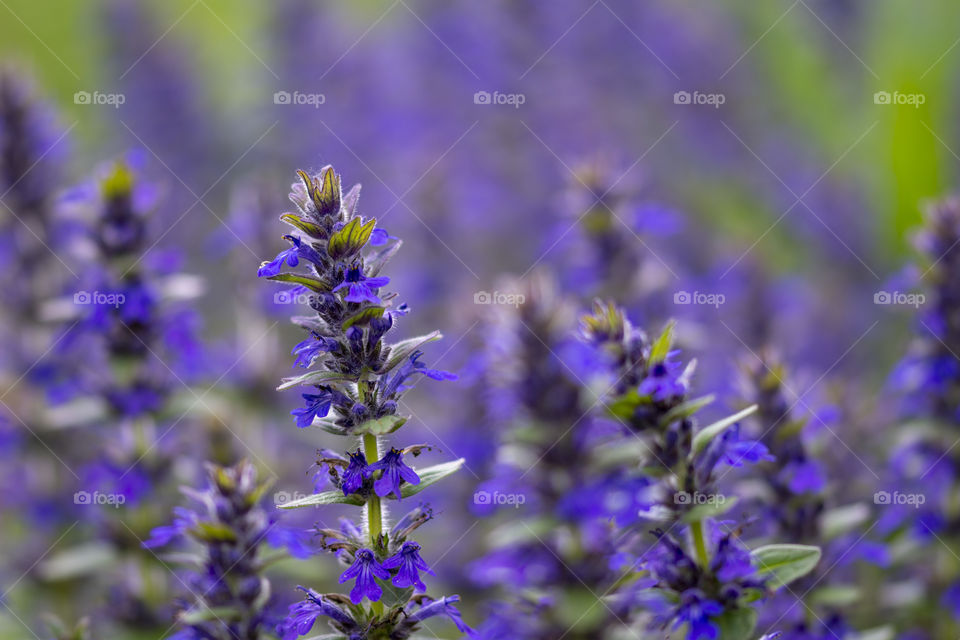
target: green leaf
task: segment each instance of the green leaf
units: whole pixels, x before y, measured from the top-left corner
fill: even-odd
[[[738,501],[738,497],[734,496],[724,496],[723,501],[714,501],[696,505],[682,516],[683,521],[689,523],[701,521],[708,518],[714,518],[732,509]]]
[[[389,581],[384,581],[380,580],[379,583],[383,589],[383,595],[381,599],[382,604],[388,608],[400,605],[404,605],[408,602],[413,592],[413,587],[400,588],[395,586]]]
[[[383,435],[391,433],[397,430],[407,421],[407,417],[394,415],[384,416],[380,418],[366,421],[351,429],[351,434],[364,434]]]
[[[636,390],[630,389],[629,391],[611,401],[607,406],[607,411],[612,415],[623,420],[628,420],[634,417],[637,407],[644,403],[644,398],[640,396]]]
[[[888,625],[887,626],[877,627],[859,632],[850,633],[844,636],[850,640],[894,640],[896,637],[894,626]]]
[[[321,170],[321,178],[322,184],[319,184],[302,171],[297,172],[306,187],[308,194],[315,204],[319,215],[324,216],[338,213],[340,209],[340,199],[341,193],[340,180],[332,166],[328,165]]]
[[[51,581],[71,580],[90,575],[95,575],[110,568],[119,558],[115,549],[111,545],[104,543],[92,542],[82,544],[54,553],[39,564],[37,568],[37,574],[42,580]]]
[[[719,435],[729,427],[757,411],[757,405],[753,405],[737,413],[713,423],[702,429],[694,436],[692,446],[693,454],[696,455],[703,451],[712,440]]]
[[[755,609],[748,607],[741,607],[727,610],[719,616],[711,619],[717,624],[720,632],[719,640],[751,640],[752,636],[757,620],[757,613]]]
[[[194,537],[203,542],[235,542],[237,539],[236,533],[226,524],[213,522],[199,522],[189,531]]]
[[[292,273],[282,273],[265,278],[272,281],[302,285],[315,292],[328,292],[332,288],[325,282],[307,275]]]
[[[826,511],[821,515],[820,524],[823,537],[828,540],[833,539],[850,532],[862,525],[869,518],[870,510],[866,504],[859,503],[834,508]]]
[[[382,317],[385,311],[385,307],[379,306],[371,306],[363,309],[345,320],[342,324],[342,329],[345,330],[354,325],[365,325],[375,318]]]
[[[817,589],[810,595],[809,602],[823,606],[830,607],[847,607],[859,600],[862,594],[859,588],[853,585],[831,585]]]
[[[313,422],[312,427],[318,428],[332,434],[342,436],[349,435],[348,431],[343,427],[337,425],[334,421],[325,419],[318,419]]]
[[[187,625],[196,624],[207,622],[230,621],[237,619],[239,616],[238,611],[232,607],[226,606],[221,607],[193,609],[184,612],[178,617],[180,622]]]
[[[446,477],[456,472],[466,463],[464,457],[460,459],[425,468],[426,469],[416,471],[421,481],[416,485],[404,484],[401,489],[401,493],[404,498],[412,496],[422,491]]]
[[[295,377],[283,378],[281,385],[277,386],[277,390],[286,390],[301,385],[327,385],[340,382],[352,381],[352,378],[344,374],[331,371],[318,370],[309,372]]]
[[[558,606],[554,609],[562,625],[570,630],[575,636],[592,635],[589,631],[601,622],[607,614],[608,608],[597,595],[588,588],[570,586],[560,591]]]
[[[304,220],[292,213],[285,213],[279,219],[302,231],[312,237],[321,239],[326,236],[324,229],[314,223]]]
[[[820,547],[794,544],[774,544],[761,547],[751,552],[751,557],[760,575],[769,575],[771,579],[769,583],[770,588],[775,589],[788,584],[812,571],[820,560],[821,554]]]
[[[362,225],[360,217],[354,217],[345,226],[331,236],[328,243],[327,252],[330,257],[337,261],[354,254],[365,246],[375,228],[376,220],[371,219]]]
[[[674,339],[675,321],[671,320],[658,338],[652,345],[649,359],[651,363],[657,363],[665,360],[671,349]]]
[[[340,489],[333,491],[327,491],[311,495],[276,506],[281,509],[293,509],[314,506],[334,504],[349,504],[359,506],[366,504],[363,498],[356,494],[351,494],[345,497]]]
[[[661,420],[662,424],[668,425],[673,422],[687,418],[691,416],[710,404],[716,399],[713,394],[686,401],[667,412]]]
[[[409,339],[390,345],[390,354],[388,359],[381,372],[386,372],[391,370],[408,358],[414,352],[419,348],[424,345],[442,338],[442,334],[438,331],[434,331],[428,334]]]

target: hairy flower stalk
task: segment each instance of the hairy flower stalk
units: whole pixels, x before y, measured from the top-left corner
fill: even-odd
[[[177,622],[181,630],[177,638],[196,640],[255,640],[272,637],[271,590],[269,581],[264,574],[265,567],[278,556],[265,553],[267,544],[277,547],[289,545],[291,554],[304,558],[310,551],[285,534],[289,532],[271,522],[260,502],[270,483],[258,481],[256,470],[249,462],[243,461],[232,467],[207,466],[208,487],[202,491],[186,488],[183,492],[197,504],[194,510],[177,507],[172,524],[155,528],[143,547],[154,549],[191,539],[199,550],[175,556],[177,561],[200,568],[185,581],[191,597],[179,603]]]
[[[407,463],[428,446],[389,447],[385,437],[401,428],[408,418],[400,413],[400,399],[417,374],[441,381],[456,378],[452,373],[427,368],[421,361],[423,345],[440,338],[439,332],[390,344],[384,340],[396,320],[409,312],[405,304],[395,304],[396,295],[382,292],[390,279],[380,273],[401,244],[357,212],[359,184],[343,194],[339,177],[329,165],[313,176],[301,171],[290,196],[298,210],[280,216],[293,230],[284,237],[290,247],[260,266],[258,276],[293,286],[297,293],[309,294],[312,315],[293,318],[309,335],[294,347],[295,364],[310,371],[283,381],[280,390],[302,386],[304,406],[291,412],[298,427],[320,429],[356,442],[343,453],[322,449],[319,462],[334,488],[284,505],[285,509],[342,502],[363,508],[363,526],[345,518],[339,530],[320,529],[324,547],[334,552],[347,568],[340,577],[340,583],[353,582],[348,596],[303,589],[307,599],[291,607],[289,617],[278,629],[287,640],[309,633],[318,617],[325,616],[336,631],[353,638],[405,639],[418,630],[421,620],[440,615],[450,618],[461,632],[470,632],[455,607],[458,595],[436,599],[423,594],[422,573],[432,573],[409,534],[433,516],[428,507],[418,506],[391,527],[383,503],[408,498],[458,470],[463,460],[416,470]]]

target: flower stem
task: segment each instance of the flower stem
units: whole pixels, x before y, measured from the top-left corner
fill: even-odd
[[[371,549],[376,550],[381,532],[382,526],[382,513],[380,499],[375,493],[371,493],[367,502],[367,516]],[[379,453],[377,437],[371,434],[363,434],[364,455],[370,464],[379,460]]]
[[[691,525],[691,532],[699,564],[704,568],[708,567],[709,563],[709,557],[706,545],[702,520],[696,520]]]

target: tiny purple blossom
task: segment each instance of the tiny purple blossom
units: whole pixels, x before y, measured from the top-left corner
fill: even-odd
[[[327,600],[323,596],[312,590],[301,586],[297,588],[306,594],[306,599],[290,606],[288,616],[277,628],[277,632],[283,640],[294,640],[298,637],[305,635],[312,629],[318,617],[325,616],[330,618],[339,624],[347,628],[352,628],[356,626],[356,622],[341,608]]]
[[[715,640],[719,635],[719,627],[709,619],[722,614],[724,610],[723,606],[717,602],[706,598],[696,588],[686,592],[682,597],[681,604],[677,607],[675,629],[685,622],[689,624],[688,640],[699,640],[704,639]]]
[[[372,232],[369,239],[369,244],[372,246],[381,246],[386,244],[390,240],[397,240],[398,238],[390,235],[386,230],[379,228],[375,228]]]
[[[723,455],[723,460],[727,465],[735,467],[742,467],[744,462],[751,464],[756,464],[762,461],[771,461],[776,460],[774,456],[770,454],[768,448],[762,443],[758,441],[742,440],[729,443]]]
[[[383,497],[393,493],[397,499],[401,499],[400,485],[403,480],[413,485],[420,484],[420,479],[413,469],[403,462],[401,450],[393,448],[382,459],[368,467],[370,473],[382,469],[382,476],[374,484],[374,488],[377,495]]]
[[[385,560],[383,566],[388,569],[399,569],[392,581],[395,586],[401,588],[414,586],[420,591],[425,591],[426,587],[419,575],[419,571],[423,571],[431,575],[435,575],[419,554],[421,547],[416,541],[406,541],[395,555]]]
[[[185,507],[177,507],[173,508],[174,518],[172,524],[155,527],[151,532],[149,539],[142,543],[143,547],[149,549],[166,546],[167,545],[184,534],[188,528],[197,522],[197,515]]]
[[[283,267],[284,261],[289,267],[294,267],[298,266],[300,257],[318,265],[322,265],[322,260],[318,252],[308,244],[304,244],[300,238],[292,235],[286,235],[283,237],[291,243],[291,247],[279,253],[272,261],[264,262],[258,270],[258,277],[268,277],[278,275]]]
[[[355,579],[355,584],[350,593],[350,599],[355,604],[360,604],[365,597],[372,601],[378,601],[382,595],[382,590],[374,578],[385,580],[390,578],[389,572],[378,563],[373,552],[368,549],[361,549],[356,552],[354,564],[340,576],[339,583],[343,583],[351,579]]]
[[[336,341],[320,337],[315,335],[312,335],[296,345],[290,354],[297,356],[294,366],[299,366],[305,368],[309,368],[320,353],[329,352],[333,351],[337,346]]]
[[[687,385],[683,377],[684,367],[682,362],[671,360],[676,352],[671,352],[664,361],[654,364],[651,368],[648,376],[641,381],[638,390],[641,395],[649,396],[655,401],[663,401],[682,396],[687,392]]]
[[[360,489],[363,484],[364,479],[370,476],[372,472],[362,451],[358,449],[355,453],[349,453],[350,460],[348,465],[342,476],[342,483],[341,488],[345,496],[354,493]]]
[[[315,417],[325,417],[328,413],[330,409],[332,401],[331,394],[302,394],[307,406],[291,411],[291,415],[295,416],[297,426],[301,428],[310,427]]]
[[[416,612],[409,614],[408,619],[412,621],[417,622],[439,615],[445,615],[453,622],[458,630],[471,636],[475,636],[474,630],[467,625],[462,619],[460,612],[456,608],[453,604],[460,601],[459,595],[454,595],[435,600],[422,606]]]
[[[408,361],[397,369],[393,375],[385,384],[382,394],[384,396],[391,396],[397,393],[402,393],[408,389],[403,383],[410,377],[416,374],[421,374],[438,381],[449,380],[456,380],[458,376],[453,373],[441,370],[430,369],[417,360],[424,354],[419,350],[411,354]]]
[[[376,295],[374,290],[387,285],[391,280],[387,277],[366,277],[362,272],[361,267],[350,267],[345,274],[343,282],[333,288],[334,293],[346,287],[350,287],[348,293],[343,299],[347,302],[361,303],[366,301],[376,304],[380,303],[381,299]]]

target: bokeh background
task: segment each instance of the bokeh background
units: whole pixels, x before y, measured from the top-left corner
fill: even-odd
[[[274,392],[275,382],[290,371],[291,307],[255,276],[258,265],[284,247],[278,223],[295,170],[334,165],[346,184],[363,183],[360,210],[405,243],[392,267],[393,284],[415,311],[404,324],[410,336],[440,327],[445,335],[430,363],[460,372],[460,383],[419,388],[408,397],[414,431],[445,449],[427,456],[468,458],[456,489],[429,498],[448,514],[425,529],[441,581],[477,602],[484,597],[464,568],[483,553],[486,522],[471,498],[488,474],[498,434],[483,408],[481,357],[504,295],[521,293],[533,274],[549,273],[583,309],[596,294],[614,298],[651,331],[676,316],[682,345],[701,359],[697,385],[736,406],[729,363],[773,342],[797,374],[800,403],[845,416],[819,433],[849,493],[870,496],[889,453],[882,437],[889,371],[908,346],[912,307],[875,303],[876,294],[909,290],[912,238],[925,204],[955,188],[960,165],[957,111],[960,94],[960,5],[945,0],[583,1],[522,2],[169,0],[164,2],[0,0],[0,59],[28,77],[51,111],[51,141],[36,170],[52,193],[65,193],[118,155],[133,152],[160,194],[145,262],[177,253],[206,353],[193,376],[178,376],[179,416],[171,431],[192,443],[172,456],[172,486],[197,479],[192,458],[252,459],[282,492],[311,492],[308,452],[322,444],[290,423],[297,395]],[[4,494],[47,486],[44,499],[7,499],[0,536],[4,561],[0,637],[44,637],[39,615],[49,610],[69,620],[115,606],[131,593],[166,592],[165,566],[140,567],[103,538],[104,519],[144,518],[125,529],[143,537],[158,513],[92,514],[72,503],[73,491],[95,488],[84,473],[57,469],[58,440],[66,428],[110,439],[110,424],[74,425],[75,405],[54,405],[35,378],[35,360],[5,366],[3,404],[31,434],[27,469],[5,477]],[[283,581],[334,584],[337,570],[323,557],[278,566]],[[160,638],[155,619],[134,611],[110,627],[120,637]],[[66,264],[54,259],[58,294],[81,290]],[[28,328],[10,313],[3,333],[14,342]],[[6,234],[23,225],[3,210]],[[303,514],[307,524],[334,515]]]

